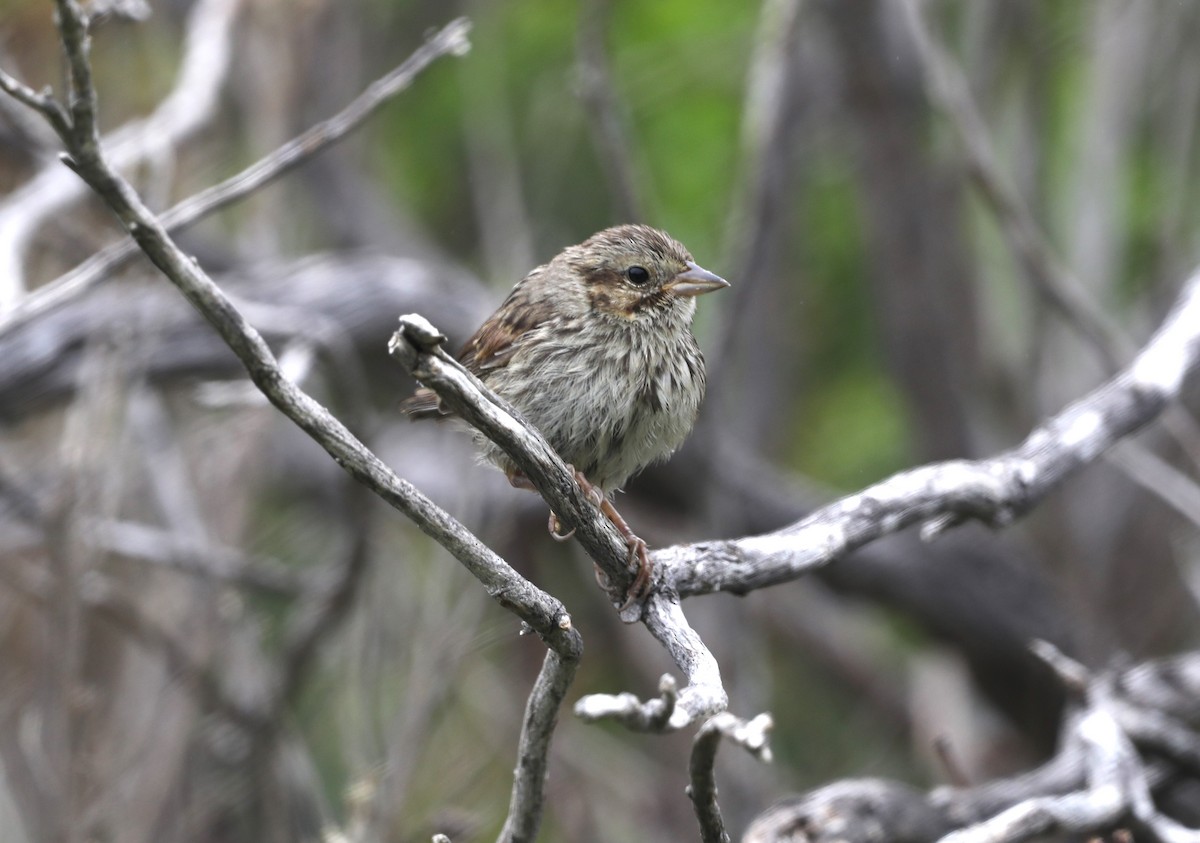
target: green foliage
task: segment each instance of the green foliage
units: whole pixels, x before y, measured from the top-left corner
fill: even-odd
[[[868,269],[862,236],[863,224],[849,164],[844,157],[832,154],[813,163],[812,176],[801,195],[804,276],[801,289],[796,290],[803,327],[807,377],[804,390],[795,396],[793,412],[797,434],[789,445],[789,464],[809,476],[837,487],[853,489],[903,467],[909,459],[904,411],[874,347],[869,292],[865,285]]]
[[[554,224],[555,229],[534,231],[540,258],[553,253],[567,241],[616,222],[610,192],[598,163],[590,120],[577,94],[576,42],[578,37],[577,4],[566,0],[537,0],[472,7],[472,51],[458,66],[433,68],[398,104],[387,109],[371,129],[376,139],[377,169],[401,204],[408,205],[460,255],[477,254],[478,239],[472,204],[466,132],[506,131],[494,122],[501,118],[510,124],[517,158],[503,163],[516,169],[535,229]],[[650,221],[671,231],[686,242],[719,244],[735,176],[742,91],[756,8],[708,2],[699,11],[694,3],[615,3],[607,34],[616,87],[633,144],[640,192],[648,202]],[[484,109],[484,114],[464,114],[469,108]]]
[[[808,395],[802,412],[801,433],[793,442],[790,462],[803,473],[839,488],[851,489],[867,485],[905,467],[910,457],[906,446],[908,430],[902,410],[890,381],[878,369],[866,368],[843,373]]]

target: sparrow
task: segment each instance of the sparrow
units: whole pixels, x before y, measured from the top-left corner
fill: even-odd
[[[686,248],[668,234],[647,226],[630,224],[607,228],[529,272],[463,347],[457,359],[493,391],[517,408],[573,469],[582,490],[620,531],[639,570],[626,596],[626,605],[641,597],[652,575],[645,542],[634,534],[612,504],[610,496],[647,465],[667,459],[682,443],[693,428],[705,390],[705,361],[691,329],[697,296],[730,286],[727,281],[697,265]],[[514,487],[532,489],[530,481],[499,447],[476,432],[481,460],[499,467]],[[421,388],[400,406],[412,419],[448,415],[431,389]],[[554,512],[550,514],[550,533],[564,541],[575,531],[563,534]]]

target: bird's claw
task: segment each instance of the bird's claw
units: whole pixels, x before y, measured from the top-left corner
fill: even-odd
[[[566,532],[561,532],[562,524],[555,512],[551,511],[549,515],[548,526],[549,533],[554,540],[561,542],[565,542],[572,538],[576,531],[574,527]]]
[[[653,568],[648,555],[648,545],[643,539],[631,533],[627,538],[628,555],[627,560],[630,565],[637,564],[637,572],[625,596],[625,601],[618,610],[621,614],[633,604],[646,596],[651,579]]]
[[[630,567],[636,566],[636,572],[619,611],[623,612],[633,604],[646,597],[651,583],[653,568],[648,555],[648,544],[635,534],[603,493],[590,482],[582,472],[569,465],[577,483],[587,499],[602,512],[624,537],[628,548],[627,563]],[[574,528],[566,532],[561,531],[563,526],[556,513],[549,513],[548,528],[551,537],[558,541],[567,541],[576,533]],[[596,570],[597,583],[605,590],[609,590],[610,580],[597,565]],[[511,475],[510,480],[515,486],[524,476],[518,474],[516,482]]]

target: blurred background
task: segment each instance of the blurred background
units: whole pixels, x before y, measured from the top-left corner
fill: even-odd
[[[161,210],[238,170],[342,106],[457,14],[472,19],[471,52],[438,61],[349,139],[178,237],[268,337],[290,373],[397,470],[568,607],[587,648],[572,694],[626,691],[649,697],[672,664],[644,628],[619,624],[579,547],[549,540],[545,504],[474,461],[469,437],[447,425],[411,425],[396,410],[413,386],[384,351],[398,313],[420,311],[460,344],[526,271],[602,227],[636,219],[669,230],[734,288],[702,301],[696,328],[710,365],[709,392],[696,433],[672,461],[633,480],[617,505],[651,546],[767,531],[903,468],[938,459],[985,457],[1018,443],[1038,422],[1103,381],[1155,328],[1199,258],[1200,4],[1110,0],[979,0],[920,4],[931,38],[963,72],[982,120],[973,150],[933,89],[900,0],[657,0],[193,0],[138,4],[125,0],[99,23],[92,44],[103,126],[126,145],[128,173],[151,207]],[[137,260],[100,285],[0,331],[0,823],[5,841],[229,841],[493,839],[504,819],[523,704],[545,651],[454,560],[393,511],[358,490],[332,461],[255,393],[230,354],[169,284]],[[926,787],[947,780],[936,739],[974,782],[1028,768],[1052,752],[1064,704],[1057,681],[1025,648],[1040,637],[1093,666],[1189,650],[1200,632],[1196,420],[1185,412],[1074,479],[1029,517],[1003,533],[968,524],[927,545],[908,533],[881,541],[812,578],[744,596],[698,597],[684,607],[720,662],[735,714],[773,713],[775,764],[764,767],[730,747],[717,760],[722,806],[735,836],[774,799],[844,777],[888,776]],[[685,787],[690,734],[659,737],[582,724],[563,711],[552,757],[542,840],[695,840]],[[30,112],[0,97],[0,316],[121,235],[56,158],[58,143]],[[35,87],[63,87],[49,0],[0,0],[0,66]],[[1046,248],[1014,250],[1014,227],[980,189],[979,142]],[[1046,297],[1046,278],[1076,278],[1084,315]]]

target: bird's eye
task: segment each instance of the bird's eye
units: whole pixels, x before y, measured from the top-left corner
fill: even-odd
[[[633,266],[627,270],[626,275],[630,282],[636,285],[641,285],[647,283],[651,277],[648,270],[640,266]]]

